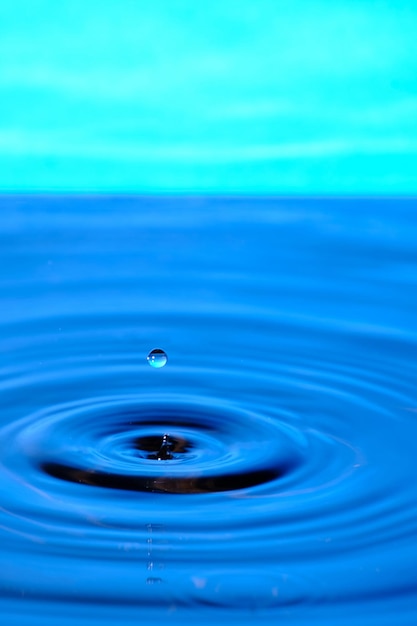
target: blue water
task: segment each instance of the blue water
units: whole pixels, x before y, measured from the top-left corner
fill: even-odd
[[[416,346],[417,290],[416,201],[411,199],[309,199],[85,197],[2,197],[1,206],[0,550],[0,606],[4,624],[80,625],[221,623],[409,626],[417,624],[417,488],[415,478],[417,429]],[[155,348],[165,351],[169,359],[163,368],[148,367],[147,355]]]

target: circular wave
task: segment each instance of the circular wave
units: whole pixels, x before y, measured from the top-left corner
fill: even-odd
[[[297,236],[289,241],[284,258],[289,275],[274,276],[276,241],[268,238],[269,227],[262,230],[267,240],[257,259],[247,255],[227,273],[201,255],[197,273],[172,286],[162,279],[155,252],[153,231],[138,261],[130,267],[130,245],[136,250],[138,240],[126,238],[126,260],[120,262],[120,248],[112,258],[113,235],[105,240],[112,263],[85,245],[91,276],[67,266],[67,274],[52,275],[42,266],[32,286],[39,308],[21,310],[18,282],[13,283],[7,319],[21,320],[0,325],[4,363],[0,373],[0,528],[2,568],[0,596],[14,610],[52,615],[52,604],[59,617],[76,610],[94,612],[100,625],[165,617],[176,623],[236,620],[240,623],[343,624],[410,626],[416,616],[414,563],[417,557],[417,490],[412,479],[415,461],[416,401],[415,333],[399,324],[399,312],[393,309],[381,315],[384,290],[390,288],[403,309],[406,299],[395,286],[398,275],[389,276],[357,258],[353,232],[339,244],[348,254],[314,257],[325,237],[303,239],[315,270],[337,256],[339,267],[329,267],[325,282],[292,266]],[[147,358],[154,346],[168,358],[162,368],[150,367]],[[374,256],[383,259],[383,234],[379,235]],[[180,257],[175,268],[189,267],[187,255]],[[148,262],[145,282],[135,282]],[[91,306],[80,302],[80,292],[91,298]],[[106,279],[115,261],[114,284]],[[414,253],[411,240],[402,261]],[[272,211],[266,217],[275,233]],[[369,280],[369,296],[361,278]],[[196,280],[202,268],[206,280]]]
[[[8,434],[20,445],[20,455],[31,460],[34,466],[54,477],[73,482],[119,490],[190,494],[244,489],[283,477],[295,467],[299,461],[297,449],[289,428],[245,411],[229,410],[220,404],[211,406],[208,399],[203,406],[181,403],[162,397],[153,403],[145,398],[138,398],[137,403],[121,399],[89,401],[86,406],[65,407],[29,422],[26,429],[22,424],[15,424],[16,435]]]

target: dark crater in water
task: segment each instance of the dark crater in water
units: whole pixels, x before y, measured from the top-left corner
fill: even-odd
[[[163,435],[147,436],[136,438],[135,446],[145,458],[152,460],[171,460],[179,457],[184,453],[189,451],[193,444],[180,437],[175,437],[168,434]]]
[[[232,474],[200,476],[184,475],[170,475],[168,470],[166,474],[126,475],[73,467],[58,463],[46,462],[40,468],[51,476],[70,482],[125,491],[134,491],[141,492],[145,491],[178,494],[192,494],[229,491],[253,487],[273,480],[281,476],[283,472],[279,469],[264,469],[256,471]]]

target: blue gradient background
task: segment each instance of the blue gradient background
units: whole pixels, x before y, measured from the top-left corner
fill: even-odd
[[[215,0],[205,3],[188,0],[88,0],[17,0],[0,4],[0,191],[284,194],[410,194],[417,193],[417,3],[413,0],[255,0]]]

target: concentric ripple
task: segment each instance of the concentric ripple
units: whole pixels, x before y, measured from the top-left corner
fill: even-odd
[[[175,402],[175,398],[165,400],[162,396],[157,402],[138,397],[136,404],[118,399],[110,400],[59,408],[46,415],[37,415],[25,425],[18,423],[14,425],[15,432],[6,435],[17,443],[11,453],[30,460],[34,466],[54,477],[73,482],[112,489],[190,494],[243,489],[283,477],[296,466],[299,455],[293,435],[288,427],[245,411],[227,410],[223,405],[209,407],[209,400],[202,406]],[[173,451],[162,459],[158,454],[165,436],[170,442]],[[138,451],[151,448],[151,454],[143,455]]]
[[[237,623],[340,624],[411,626],[417,618],[415,563],[417,556],[417,489],[412,478],[416,451],[416,336],[408,325],[397,274],[371,268],[350,255],[357,243],[355,228],[350,232],[343,212],[333,211],[340,230],[316,220],[303,232],[303,222],[289,221],[279,249],[274,242],[285,222],[274,222],[270,208],[259,206],[264,223],[257,233],[252,225],[233,220],[233,236],[227,231],[223,242],[258,242],[257,253],[267,255],[262,262],[253,258],[253,272],[235,255],[227,272],[209,246],[205,221],[193,233],[201,245],[191,249],[198,277],[180,270],[189,258],[177,241],[186,236],[181,229],[171,242],[171,230],[151,221],[148,239],[137,226],[134,234],[145,237],[141,248],[125,226],[112,231],[96,217],[96,225],[103,229],[98,242],[93,231],[87,239],[85,268],[61,270],[61,300],[53,299],[42,271],[31,277],[30,289],[38,281],[33,307],[17,311],[14,320],[2,313],[0,328],[4,362],[0,380],[0,528],[2,569],[0,588],[7,618],[26,625],[35,614],[45,623],[137,623],[137,619],[169,619],[171,623],[233,621]],[[178,291],[188,290],[189,298],[170,296],[165,311],[157,294],[173,280],[162,272],[169,250]],[[166,246],[156,268],[145,269],[155,229]],[[170,357],[164,368],[150,368],[145,358],[154,345],[164,346]],[[60,260],[65,263],[85,221],[82,216],[67,234]],[[108,310],[114,285],[126,294],[139,290],[132,300],[119,298],[117,310]],[[13,297],[29,289],[17,270],[8,288]],[[383,236],[372,240],[372,259],[389,245]],[[402,250],[402,277],[416,254]],[[327,258],[330,253],[339,266],[338,288]],[[293,280],[276,274],[274,267],[285,262]],[[288,264],[296,248],[305,270]],[[58,255],[56,237],[49,237],[47,250]],[[317,274],[313,298],[310,269],[315,261]],[[334,251],[334,232],[341,233],[340,251]],[[119,260],[125,248],[131,255],[127,266]],[[78,298],[83,290],[89,291],[91,303]],[[33,262],[40,259],[41,251],[33,244]],[[318,241],[311,246],[313,230]],[[386,299],[387,291],[399,297]]]

